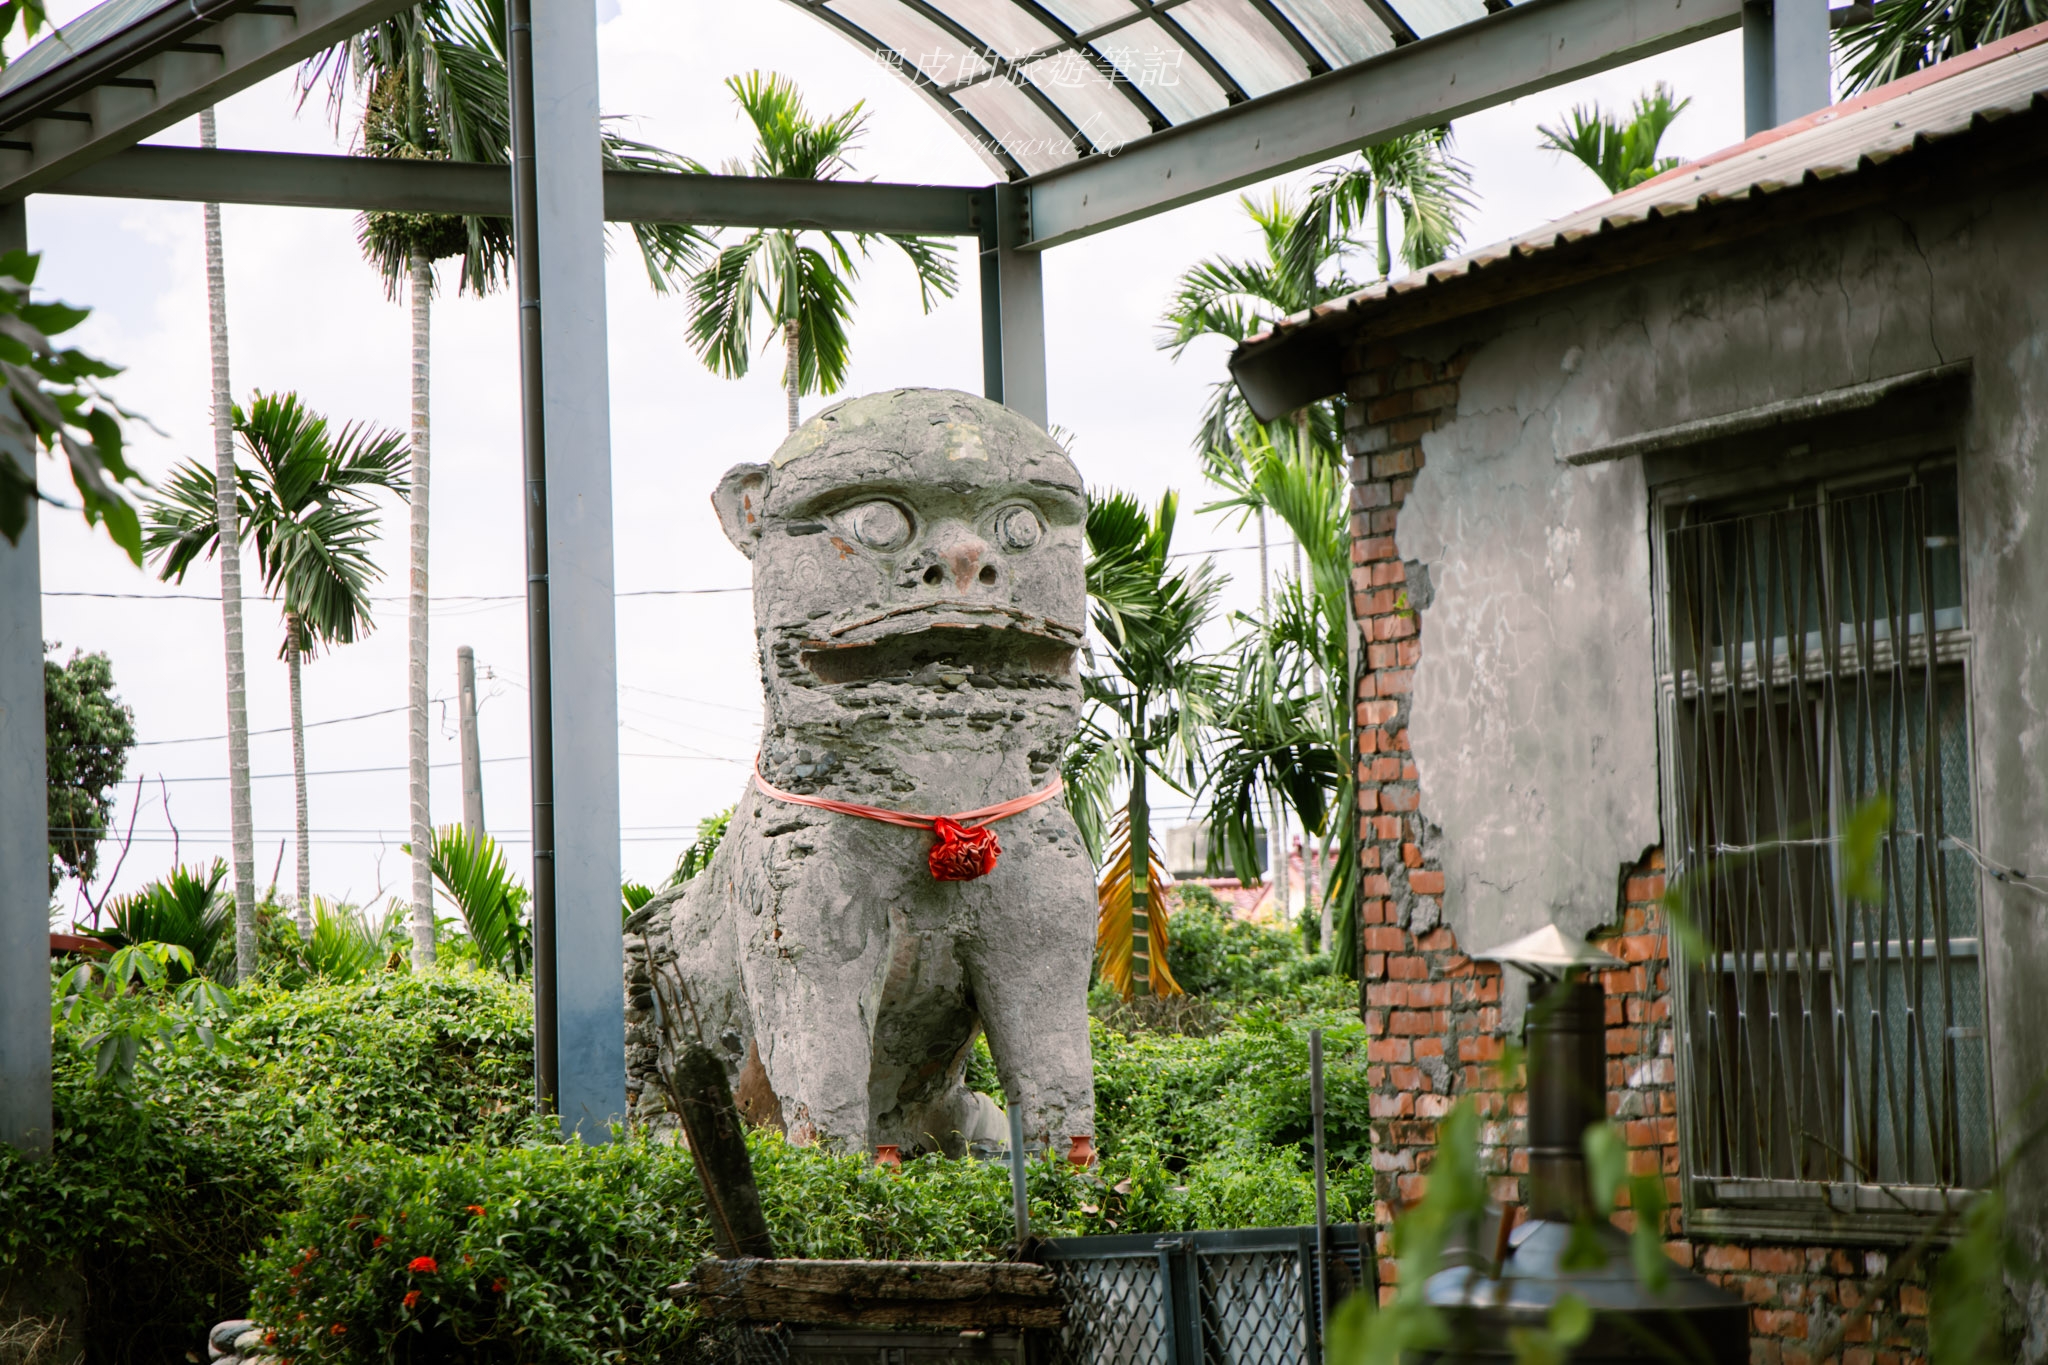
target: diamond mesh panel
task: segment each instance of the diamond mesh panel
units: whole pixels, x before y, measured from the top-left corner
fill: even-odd
[[[1205,1365],[1297,1365],[1307,1359],[1300,1257],[1288,1252],[1263,1251],[1230,1253],[1203,1253],[1199,1258]]]
[[[1118,1257],[1114,1259],[1058,1261],[1052,1264],[1066,1300],[1066,1322],[1057,1332],[1054,1356],[1063,1365],[1166,1365],[1169,1353],[1169,1315],[1166,1292],[1156,1260]]]

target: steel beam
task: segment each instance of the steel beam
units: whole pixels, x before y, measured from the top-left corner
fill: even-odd
[[[49,865],[38,522],[39,508],[31,504],[19,543],[10,544],[0,536],[0,1141],[38,1156],[48,1156],[52,1132],[52,1077],[48,955]],[[25,205],[18,201],[0,204],[0,253],[26,249]]]
[[[1030,249],[1043,249],[1227,191],[1515,98],[1734,29],[1741,21],[1741,0],[1531,0],[1503,12],[1132,143],[1116,154],[1093,157],[1022,182],[1029,190]]]
[[[125,149],[43,188],[48,194],[335,209],[510,216],[511,168],[482,164],[139,145]],[[865,232],[903,232],[957,236],[976,235],[983,215],[984,188],[859,182],[821,182],[681,173],[607,171],[603,179],[605,219],[615,222],[667,222],[711,226],[818,228]]]
[[[124,43],[125,33],[85,51],[103,81],[118,78],[122,84],[100,83],[73,93],[67,63],[42,78],[29,78],[0,97],[0,199],[16,199],[43,188],[310,56],[406,7],[410,0],[291,0],[225,14],[195,34],[167,35],[181,41]]]

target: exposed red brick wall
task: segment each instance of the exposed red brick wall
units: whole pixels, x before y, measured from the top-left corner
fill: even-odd
[[[1368,1028],[1381,1297],[1391,1297],[1397,1273],[1387,1245],[1394,1214],[1421,1196],[1441,1117],[1458,1097],[1474,1097],[1482,1117],[1481,1157],[1495,1201],[1520,1204],[1526,1172],[1526,1108],[1519,1077],[1504,1078],[1499,1063],[1505,1052],[1498,967],[1471,962],[1442,920],[1444,875],[1419,807],[1423,781],[1408,744],[1412,680],[1423,649],[1429,584],[1399,553],[1399,513],[1424,462],[1421,439],[1455,411],[1464,356],[1429,362],[1374,343],[1353,353],[1347,392],[1351,473],[1353,606],[1358,625],[1356,698],[1363,860],[1361,1013]],[[1606,973],[1610,1110],[1628,1135],[1633,1173],[1665,1177],[1667,1254],[1742,1296],[1752,1307],[1752,1361],[1757,1365],[1822,1365],[1810,1352],[1885,1280],[1896,1250],[1716,1242],[1686,1237],[1681,1217],[1671,966],[1659,905],[1664,889],[1662,852],[1653,851],[1622,879],[1612,932],[1600,940],[1626,964]],[[1925,1359],[1926,1275],[1921,1265],[1844,1334],[1842,1349],[1825,1357],[1836,1365],[1912,1365]],[[1615,1221],[1632,1228],[1634,1214],[1623,1208]]]

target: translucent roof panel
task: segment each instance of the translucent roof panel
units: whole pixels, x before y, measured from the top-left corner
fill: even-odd
[[[1022,7],[1007,0],[925,0],[925,5],[948,18],[979,40],[979,44],[991,54],[1010,61],[1055,45],[1061,36],[1041,23]]]
[[[1482,0],[1394,0],[1393,7],[1419,37],[1428,37],[1485,17],[1487,12]]]
[[[954,95],[961,107],[988,133],[993,149],[1028,175],[1050,170],[1079,158],[1070,122],[1061,115],[1050,114],[1025,89],[1007,79],[990,79],[961,88]]]
[[[1150,135],[1386,53],[1398,44],[1485,18],[1487,0],[791,0],[849,34],[954,117],[978,149],[1013,176],[1043,173],[1093,154],[1110,153]]]
[[[1095,149],[1113,151],[1152,132],[1151,104],[1133,98],[1129,84],[1113,81],[1097,62],[1092,62],[1080,52],[1066,50],[1024,67],[1025,75],[1037,89],[1062,110]]]
[[[1393,36],[1383,21],[1361,0],[1271,0],[1275,7],[1304,36],[1332,68],[1343,67],[1389,50],[1394,46]]]
[[[1120,83],[1128,83],[1172,124],[1183,123],[1226,107],[1230,101],[1225,88],[1160,20],[1145,18],[1122,26],[1091,45],[1115,70]]]
[[[1307,64],[1286,36],[1246,0],[1190,0],[1172,12],[1173,21],[1191,38],[1218,61],[1249,98],[1271,93],[1307,78]]]

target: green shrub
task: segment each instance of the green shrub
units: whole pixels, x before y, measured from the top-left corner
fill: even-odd
[[[1153,1152],[1174,1169],[1225,1154],[1271,1147],[1292,1148],[1305,1163],[1312,1131],[1308,1065],[1308,1029],[1321,1026],[1325,1035],[1326,1145],[1333,1169],[1367,1162],[1369,1142],[1369,1089],[1366,1078],[1366,1036],[1356,1016],[1336,1011],[1290,1016],[1268,1007],[1241,1014],[1234,1028],[1208,1037],[1181,1037],[1138,1031],[1127,1034],[1093,1023],[1098,1138],[1107,1153],[1138,1147]]]
[[[713,1250],[692,1163],[684,1150],[637,1136],[600,1149],[539,1143],[509,1149],[469,1146],[416,1155],[389,1148],[361,1147],[304,1178],[295,1208],[253,1262],[255,1315],[278,1331],[278,1352],[296,1359],[367,1365],[391,1360],[520,1365],[623,1365],[689,1355],[699,1323],[664,1292]],[[757,1132],[749,1138],[763,1203],[779,1255],[818,1258],[992,1260],[1009,1254],[1015,1238],[1006,1166],[930,1157],[883,1169],[866,1156],[792,1146],[777,1135]],[[1303,1223],[1313,1218],[1312,1187],[1287,1152],[1246,1150],[1188,1170],[1182,1183],[1148,1152],[1112,1157],[1095,1173],[1040,1159],[1028,1169],[1034,1232],[1056,1236]]]
[[[1175,979],[1189,995],[1238,1004],[1281,1003],[1307,994],[1321,997],[1325,984],[1333,980],[1331,963],[1325,955],[1305,953],[1300,936],[1284,928],[1237,919],[1214,893],[1197,883],[1179,885],[1170,922],[1168,961]],[[1355,997],[1356,985],[1345,982],[1338,1005]],[[1330,1008],[1318,1000],[1309,1007]]]
[[[230,1049],[171,1046],[128,1089],[96,1078],[86,1030],[61,1024],[55,1035],[53,1156],[33,1164],[0,1145],[0,1274],[53,1259],[78,1263],[87,1275],[92,1308],[85,1325],[91,1365],[182,1360],[212,1322],[244,1313],[251,1283],[242,1259],[272,1231],[291,1203],[299,1171],[360,1141],[377,1141],[418,1153],[464,1141],[512,1142],[530,1133],[531,1025],[524,994],[501,979],[471,971],[380,974],[363,983],[287,991],[271,985],[234,990],[237,1013],[219,1029]]]
[[[360,1147],[301,1182],[297,1206],[255,1260],[254,1316],[277,1330],[279,1352],[299,1360],[504,1362],[508,1365],[615,1365],[660,1359],[684,1341],[692,1318],[664,1292],[708,1247],[694,1169],[686,1154],[639,1140],[598,1147],[562,1144],[496,1149],[465,1146],[421,1156],[383,1147]]]

